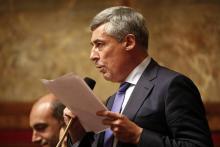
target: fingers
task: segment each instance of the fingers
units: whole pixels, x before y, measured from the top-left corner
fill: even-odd
[[[106,111],[101,111],[97,112],[97,115],[103,117],[104,117],[103,122],[104,126],[105,125],[111,126],[110,127],[113,132],[118,132],[119,127],[121,128],[122,125],[126,123],[127,119],[127,117],[119,113],[115,112],[108,111],[104,110]]]
[[[63,115],[65,124],[67,125],[71,118],[74,120],[78,117],[74,114],[66,107],[63,111]]]
[[[121,119],[125,118],[125,116],[119,113],[115,112],[108,111],[104,110],[105,111],[98,111],[97,114],[99,116],[105,117],[110,120],[114,120]]]
[[[141,133],[143,130],[143,129],[134,123],[126,117],[126,116],[119,113],[108,111],[104,110],[106,111],[101,111],[97,112],[97,115],[103,117],[104,117],[103,122],[104,125],[108,125],[113,132],[114,136],[119,140],[125,142],[131,143],[133,144],[137,144],[139,141]]]
[[[74,115],[66,106],[65,109],[63,111],[63,115],[66,116],[71,117],[75,117],[75,113]]]

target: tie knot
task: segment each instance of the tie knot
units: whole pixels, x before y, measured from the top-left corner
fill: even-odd
[[[125,92],[130,85],[130,83],[126,82],[125,82],[121,84],[119,89],[118,92],[122,93],[126,93]]]

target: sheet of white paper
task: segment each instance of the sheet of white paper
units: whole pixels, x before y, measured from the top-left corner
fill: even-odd
[[[96,115],[96,112],[102,110],[107,110],[107,109],[103,103],[94,95],[92,91],[87,85],[80,77],[71,73],[66,75],[65,75],[58,78],[54,80],[48,80],[42,79],[42,81],[46,86],[57,98],[61,100],[62,103],[78,116],[79,119],[86,131],[92,131],[96,133],[100,132],[106,129],[108,127],[102,124],[102,120],[103,118]]]

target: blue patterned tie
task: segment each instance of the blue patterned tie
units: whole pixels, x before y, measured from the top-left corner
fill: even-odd
[[[121,107],[124,99],[125,93],[125,92],[130,85],[130,83],[125,82],[121,84],[119,89],[117,93],[116,94],[113,105],[111,111],[115,112],[119,112],[121,111]],[[105,132],[104,143],[104,147],[112,147],[113,143],[113,132],[109,129],[108,128]]]

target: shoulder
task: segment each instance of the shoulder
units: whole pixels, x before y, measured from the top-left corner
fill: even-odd
[[[190,78],[183,74],[178,72],[162,66],[160,66],[158,72],[158,78],[163,81],[166,81],[171,84],[184,85],[191,85],[191,88],[195,88],[196,87],[194,83]]]
[[[160,65],[158,64],[156,65],[158,66],[157,69],[158,67],[157,72],[157,76],[158,80],[165,82],[174,82],[187,83],[193,85],[195,85],[191,79],[185,75],[181,73],[168,68]]]
[[[199,94],[198,90],[196,86],[192,80],[190,78],[183,74],[168,68],[160,65],[158,64],[154,61],[155,63],[154,68],[155,68],[157,72],[156,73],[155,79],[153,80],[156,87],[164,90],[161,91],[168,91],[173,89],[177,89],[181,91],[186,90],[196,92],[198,94]]]

